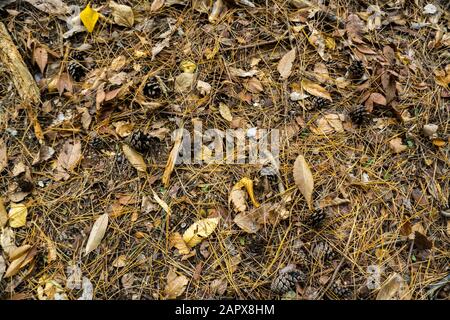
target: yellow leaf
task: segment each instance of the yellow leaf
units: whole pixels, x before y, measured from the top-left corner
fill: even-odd
[[[314,182],[311,170],[303,155],[299,155],[295,161],[293,170],[293,174],[295,183],[305,198],[310,209],[312,209],[312,195],[314,186]]]
[[[219,219],[218,217],[214,218],[208,218],[200,220],[191,225],[183,234],[183,239],[187,246],[191,248],[198,244],[204,239],[208,237],[215,229],[218,225]]]
[[[225,104],[221,102],[219,105],[219,111],[222,117],[226,120],[231,122],[233,119],[232,115],[228,106]]]
[[[169,238],[169,242],[171,247],[175,247],[179,252],[180,254],[185,255],[189,254],[190,250],[183,239],[183,238],[180,233],[176,232],[172,234],[171,234]]]
[[[323,87],[308,80],[302,80],[301,83],[303,89],[310,94],[319,97],[332,101],[332,99],[330,93],[324,88]]]
[[[99,16],[98,12],[92,9],[89,3],[85,8],[80,14],[80,19],[90,34],[93,30],[98,20]]]
[[[8,216],[9,218],[9,223],[10,227],[14,228],[18,228],[24,226],[26,223],[26,219],[28,211],[27,212],[27,207],[23,204],[19,203],[19,204],[12,203],[11,206]]]
[[[181,62],[180,65],[181,70],[186,73],[194,73],[197,67],[197,66],[194,62],[187,60],[185,60]]]

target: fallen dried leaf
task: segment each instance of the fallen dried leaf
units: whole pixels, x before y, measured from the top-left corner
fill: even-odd
[[[162,181],[165,187],[169,186],[170,176],[174,168],[176,161],[178,157],[180,147],[182,142],[183,134],[183,128],[181,128],[176,131],[174,145],[170,153],[167,161],[165,170],[163,174]]]
[[[108,224],[109,217],[107,213],[105,213],[98,217],[93,226],[90,233],[85,250],[85,256],[87,255],[98,247],[104,236],[105,235]]]
[[[132,27],[134,24],[134,16],[132,8],[126,5],[119,4],[113,1],[110,1],[109,5],[112,10],[112,14],[115,23],[121,26],[128,27]]]
[[[299,155],[294,162],[293,173],[295,183],[301,192],[305,199],[310,209],[312,209],[312,195],[314,187],[314,182],[311,170],[303,155]]]
[[[48,53],[46,49],[42,47],[38,47],[34,49],[33,57],[34,61],[35,61],[39,68],[42,74],[44,74],[44,71],[48,61]]]
[[[160,9],[164,4],[165,0],[154,0],[151,5],[150,11],[153,12],[154,12]]]
[[[2,197],[0,197],[0,228],[1,228],[5,227],[8,219],[8,215],[6,209],[4,205],[4,202]]]
[[[0,173],[6,168],[8,163],[7,152],[7,147],[5,141],[2,139],[0,139]]]
[[[181,295],[184,292],[189,281],[187,277],[183,275],[179,276],[176,273],[174,269],[170,269],[167,275],[167,283],[165,289],[165,294],[167,299],[174,299]]]
[[[222,117],[226,120],[231,122],[233,119],[232,115],[228,106],[225,104],[221,102],[219,105],[219,111]]]
[[[219,217],[214,218],[208,218],[200,220],[191,225],[183,234],[183,239],[187,246],[191,248],[198,244],[203,240],[209,236],[214,231],[217,226],[219,221]]]
[[[10,227],[14,228],[18,228],[23,226],[26,224],[26,220],[28,212],[27,208],[24,204],[20,203],[16,204],[17,203],[11,203],[10,205],[10,209],[8,215],[9,223]]]
[[[190,253],[190,249],[189,248],[183,239],[183,238],[180,233],[176,232],[172,234],[171,234],[169,238],[170,247],[176,247],[174,248],[178,249],[179,253],[183,255],[186,255]]]
[[[141,172],[146,172],[147,168],[147,164],[146,164],[144,159],[141,154],[140,154],[136,151],[127,145],[124,144],[122,147],[123,152],[125,156],[131,164],[135,169]]]
[[[394,138],[389,141],[389,146],[394,153],[400,153],[406,150],[407,150],[408,147],[407,146],[402,144],[402,139],[400,138]]]
[[[305,79],[301,81],[301,85],[303,89],[304,90],[310,94],[319,97],[332,101],[332,99],[330,93],[324,88],[323,87],[308,80]]]
[[[376,300],[398,300],[396,299],[404,300],[408,299],[408,287],[406,283],[402,277],[398,273],[394,273],[387,279],[380,289],[377,295]]]
[[[277,69],[280,74],[282,80],[283,80],[287,79],[290,75],[292,70],[293,63],[296,57],[296,49],[294,48],[285,54],[281,59],[278,64]]]

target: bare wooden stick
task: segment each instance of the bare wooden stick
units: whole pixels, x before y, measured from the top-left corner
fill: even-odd
[[[4,24],[0,22],[0,60],[9,71],[10,71],[13,82],[23,102],[28,105],[29,104],[33,105],[40,103],[40,93],[36,83],[27,68],[22,58],[10,36]]]

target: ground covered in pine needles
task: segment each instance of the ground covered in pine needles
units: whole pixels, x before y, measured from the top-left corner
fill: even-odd
[[[1,19],[40,90],[41,104],[33,105],[34,117],[15,88],[7,65],[0,60],[0,218],[1,238],[0,261],[0,297],[4,299],[214,299],[448,299],[450,290],[449,154],[450,72],[450,14],[446,1],[269,0],[231,1],[91,1],[91,7],[101,15],[89,33],[77,17],[89,2],[68,0],[59,12],[26,0],[9,4],[1,11]],[[278,129],[281,133],[279,166],[266,171],[267,163],[225,164],[221,163],[177,164],[171,171],[167,162],[174,147],[171,132],[182,126],[192,133],[194,123],[200,121],[204,129]],[[207,218],[216,223],[205,238],[192,242],[181,239],[192,224]],[[293,177],[299,154],[306,159],[297,170],[312,172],[312,179]],[[253,188],[230,192],[243,177],[252,181]],[[313,185],[310,202],[305,191]],[[247,191],[255,193],[252,202]]]

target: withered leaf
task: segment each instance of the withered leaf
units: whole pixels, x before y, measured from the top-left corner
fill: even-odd
[[[323,87],[308,80],[305,79],[301,81],[302,88],[307,92],[312,95],[326,99],[332,101],[332,99],[330,93],[324,88]]]
[[[183,134],[183,128],[179,128],[176,133],[174,145],[169,155],[166,165],[165,172],[164,170],[162,181],[165,187],[169,186],[170,176],[175,166],[176,161],[178,157],[179,150],[182,142]]]
[[[295,183],[305,198],[310,209],[312,209],[312,195],[314,187],[314,182],[312,173],[308,164],[305,159],[303,155],[299,155],[294,162],[293,173]]]
[[[278,64],[277,69],[280,74],[281,78],[281,79],[285,80],[286,79],[290,76],[292,69],[293,63],[296,57],[296,49],[294,48],[285,54],[281,59]]]
[[[8,219],[8,215],[6,209],[4,205],[4,202],[2,197],[0,197],[0,228],[1,228],[5,227]]]
[[[38,47],[34,49],[33,57],[34,61],[35,61],[39,68],[42,74],[44,74],[44,71],[48,61],[48,53],[46,49],[42,47]]]
[[[115,23],[121,26],[130,27],[132,27],[134,23],[134,16],[132,8],[126,5],[119,4],[113,1],[110,1],[109,5],[112,10],[112,14]]]
[[[210,235],[214,231],[217,226],[219,221],[219,217],[214,218],[208,218],[200,220],[191,225],[183,234],[183,239],[187,246],[191,248],[198,244]]]
[[[90,233],[85,250],[85,255],[87,255],[98,247],[104,236],[108,225],[109,217],[107,213],[105,213],[98,217],[93,226]]]
[[[62,168],[69,171],[73,171],[81,159],[81,141],[77,140],[72,143],[68,141],[64,144],[63,148],[58,158],[58,167]]]
[[[167,299],[174,299],[181,295],[184,292],[189,281],[185,275],[178,276],[173,268],[171,269],[170,269],[167,275],[167,283],[165,289],[165,294]]]
[[[152,4],[151,5],[150,11],[154,12],[160,9],[164,4],[165,0],[153,0]]]
[[[190,250],[180,233],[176,232],[172,234],[171,234],[169,238],[169,242],[171,247],[176,247],[174,248],[178,249],[179,253],[183,255],[186,255],[190,253]]]
[[[0,139],[0,174],[7,166],[8,161],[7,156],[7,147],[5,141],[2,139]]]
[[[127,145],[124,144],[122,147],[123,152],[125,156],[131,164],[135,169],[141,172],[146,172],[147,168],[147,164],[146,164],[144,159],[141,154],[140,154],[132,148]]]

